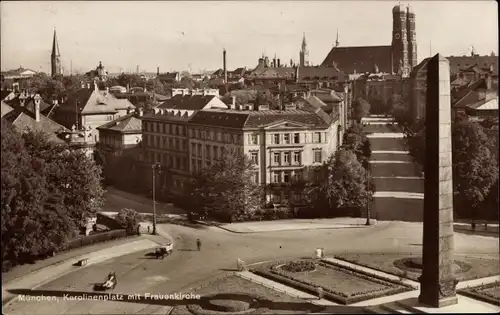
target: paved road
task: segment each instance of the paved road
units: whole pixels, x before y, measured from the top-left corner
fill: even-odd
[[[173,236],[176,242],[174,254],[162,261],[146,257],[147,252],[140,252],[116,258],[85,268],[80,271],[66,275],[38,288],[35,292],[23,291],[17,292],[34,295],[59,296],[59,301],[44,302],[22,301],[17,300],[4,309],[5,314],[61,314],[152,313],[163,305],[142,301],[77,301],[63,300],[63,294],[71,294],[79,296],[92,293],[93,284],[104,280],[108,272],[115,271],[119,282],[113,293],[123,294],[146,293],[163,293],[187,292],[189,288],[216,274],[225,272],[221,270],[234,268],[238,257],[249,263],[277,259],[308,256],[312,257],[314,248],[321,247],[325,248],[327,256],[344,252],[383,252],[387,253],[404,252],[413,252],[417,253],[421,251],[422,227],[421,223],[395,222],[379,222],[376,226],[364,229],[315,230],[272,232],[251,234],[235,234],[213,227],[201,229],[161,224],[160,228]],[[474,254],[486,257],[498,257],[498,239],[459,234],[455,235],[456,250],[458,254]],[[202,252],[195,251],[195,241],[198,236],[203,241]]]
[[[370,161],[376,189],[374,201],[372,208],[372,216],[380,220],[392,221],[393,220],[419,222],[423,221],[423,180],[420,175],[417,165],[414,164],[405,147],[402,133],[395,124],[392,128],[386,124],[393,122],[391,118],[368,117],[363,119],[365,126],[365,130],[370,133],[369,137],[371,143],[372,157]]]

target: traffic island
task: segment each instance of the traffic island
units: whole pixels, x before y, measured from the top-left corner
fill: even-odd
[[[314,305],[300,298],[291,296],[285,293],[280,292],[234,275],[226,276],[206,283],[200,288],[193,292],[200,295],[201,299],[197,300],[193,300],[184,305],[178,305],[172,310],[171,315],[182,315],[191,314],[195,315],[220,314],[273,314],[286,312],[288,314],[294,314],[315,313],[323,311],[325,307]]]
[[[475,299],[489,303],[500,306],[500,282],[495,282],[493,283],[485,284],[474,287],[467,288],[457,291],[461,294]]]
[[[383,296],[387,296],[414,290],[415,288],[404,283],[380,277],[347,267],[332,263],[311,261],[316,268],[313,269],[302,260],[291,262],[275,262],[262,265],[250,271],[260,276],[310,294],[314,295],[318,295],[318,288],[322,288],[323,294],[325,299],[344,305],[348,305]],[[306,268],[291,270],[289,266],[309,266]]]
[[[363,253],[359,254],[349,253],[335,255],[335,258],[341,260],[354,264],[391,274],[399,277],[417,281],[422,272],[422,260],[420,255],[414,255],[407,253],[394,254],[374,253]],[[465,281],[493,276],[499,274],[500,266],[500,261],[497,259],[483,258],[468,256],[455,255],[455,258],[453,267],[456,278],[460,281]]]

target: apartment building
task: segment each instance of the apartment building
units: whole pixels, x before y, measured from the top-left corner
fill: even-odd
[[[219,98],[214,96],[192,95],[177,95],[160,105],[152,111],[145,113],[140,117],[142,121],[142,131],[143,149],[142,162],[144,169],[144,173],[151,174],[151,167],[154,163],[159,162],[161,166],[162,172],[157,178],[157,182],[159,189],[175,193],[180,193],[184,187],[191,174],[190,157],[190,142],[188,130],[189,129],[188,122],[195,113],[201,110],[209,108],[219,108],[223,109],[228,107]]]
[[[191,174],[207,166],[215,159],[221,156],[223,148],[238,149],[248,155],[255,165],[253,181],[266,187],[266,200],[275,204],[300,204],[303,199],[302,192],[296,194],[290,188],[293,183],[303,180],[313,180],[315,175],[307,170],[312,166],[320,166],[339,146],[337,135],[339,120],[333,118],[320,109],[289,109],[283,111],[267,110],[252,111],[207,109],[197,112],[189,121]]]

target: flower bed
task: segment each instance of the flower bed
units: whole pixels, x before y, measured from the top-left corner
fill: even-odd
[[[279,265],[263,266],[251,271],[261,276],[268,278],[296,289],[313,295],[317,295],[317,287],[323,288],[324,293],[324,297],[337,303],[346,305],[382,296],[395,294],[413,290],[410,286],[385,280],[342,267],[322,263],[318,263],[316,271],[312,272],[295,273],[284,271]]]
[[[486,284],[474,287],[467,288],[457,291],[466,296],[483,301],[489,303],[500,306],[500,282],[493,282],[495,283]]]
[[[282,269],[288,272],[302,272],[313,271],[317,268],[313,261],[309,260],[300,260],[296,261],[291,261],[279,267]]]

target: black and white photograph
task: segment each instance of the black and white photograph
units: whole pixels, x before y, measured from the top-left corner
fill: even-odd
[[[500,313],[498,56],[499,52],[498,2],[491,0],[417,1],[280,0],[182,1],[7,1],[0,2],[1,120],[1,225],[2,315],[148,314],[177,315]]]

